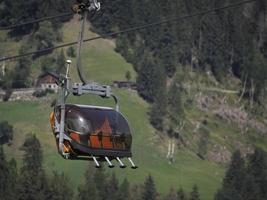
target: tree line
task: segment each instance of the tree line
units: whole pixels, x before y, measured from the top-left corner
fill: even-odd
[[[182,81],[182,77],[176,78],[177,69],[189,68],[200,73],[210,72],[220,83],[227,82],[227,77],[234,76],[240,79],[245,88],[244,96],[262,105],[266,96],[267,64],[267,31],[266,20],[267,2],[262,0],[257,1],[234,8],[217,11],[213,13],[175,22],[155,26],[116,36],[116,49],[128,62],[132,63],[137,73],[137,87],[139,95],[151,103],[150,122],[158,130],[175,134],[177,127],[177,121],[183,121],[183,106],[181,102],[181,93],[177,86]],[[225,1],[209,0],[162,0],[154,1],[150,0],[144,1],[132,0],[126,1],[122,0],[114,1],[103,0],[101,14],[92,21],[93,29],[104,36],[106,33],[123,30],[128,28],[195,13],[221,7],[240,2],[240,0]],[[178,114],[172,115],[173,104],[177,105]],[[171,80],[172,84],[167,84]]]
[[[5,143],[10,143],[12,141],[13,137],[13,126],[11,125],[6,121],[2,121],[1,123],[0,121],[0,145],[7,144]]]
[[[186,193],[181,187],[179,190],[171,189],[167,195],[161,195],[157,190],[153,177],[149,175],[143,184],[132,184],[125,178],[120,184],[115,174],[109,174],[104,168],[96,169],[90,162],[84,176],[86,178],[77,186],[73,185],[67,175],[62,172],[55,172],[51,175],[47,175],[43,167],[43,155],[41,146],[38,139],[35,135],[31,134],[27,136],[27,137],[21,148],[24,153],[21,168],[17,167],[16,161],[12,159],[8,161],[3,150],[3,146],[0,146],[0,199],[11,200],[34,200],[32,199],[44,200],[48,199],[53,200],[69,200],[73,199],[84,200],[137,200],[200,200],[200,197],[197,185],[195,185],[190,193]]]
[[[247,159],[242,158],[240,152],[238,151],[235,152],[232,157],[232,160],[226,172],[225,177],[223,181],[222,186],[215,196],[215,200],[263,200],[267,199],[267,186],[266,188],[267,180],[267,153],[260,149],[256,149],[253,154],[249,155]]]
[[[90,162],[84,175],[85,179],[77,186],[73,186],[67,174],[57,172],[53,172],[51,176],[47,175],[43,167],[43,155],[41,146],[39,141],[35,135],[31,134],[27,137],[21,148],[24,153],[21,167],[19,170],[14,159],[8,161],[3,150],[3,146],[0,146],[0,199],[11,200],[30,200],[34,199],[43,200],[47,199],[58,200],[69,200],[73,199],[84,200],[90,199],[95,200],[188,200],[201,200],[197,185],[195,185],[190,193],[185,192],[181,186],[178,190],[172,187],[166,195],[158,193],[156,185],[152,176],[149,174],[143,184],[132,184],[125,178],[120,184],[115,173],[111,174],[107,172],[104,168],[96,169]],[[238,150],[233,154],[232,159],[225,174],[221,187],[213,198],[216,200],[265,200],[267,197],[267,191],[266,187],[267,181],[267,153],[257,147],[254,153],[249,155],[244,159]]]
[[[266,95],[267,65],[267,28],[265,19],[267,7],[266,0],[257,0],[256,2],[225,10],[173,23],[169,23],[116,36],[116,49],[128,62],[132,63],[138,75],[137,80],[137,86],[139,94],[152,105],[150,115],[152,125],[160,131],[165,124],[166,133],[173,128],[170,122],[164,122],[165,117],[171,114],[166,107],[171,104],[167,99],[174,99],[168,95],[171,87],[167,84],[167,80],[174,78],[178,68],[189,67],[200,72],[211,71],[218,81],[224,82],[229,75],[233,75],[241,80],[245,88],[244,95],[261,104]],[[102,9],[98,15],[92,19],[93,29],[100,34],[125,29],[175,17],[183,16],[201,11],[220,7],[239,2],[238,0],[219,2],[215,0],[192,0],[188,1],[180,0],[160,0],[156,2],[150,0],[143,2],[136,0],[125,1],[121,0],[115,1],[102,0]],[[73,2],[60,0],[50,1],[43,1],[32,0],[28,1],[0,0],[0,26],[7,26],[12,24],[21,23],[38,18],[70,11],[70,7]],[[9,37],[18,40],[22,37],[29,36],[21,46],[19,53],[24,53],[30,50],[37,50],[52,47],[58,42],[62,41],[62,35],[60,29],[63,23],[71,18],[67,17],[61,19],[18,27],[8,33]],[[0,80],[0,86],[5,89],[27,87],[33,84],[30,79],[32,59],[52,53],[46,52],[35,55],[31,58],[21,58],[14,68],[5,78]],[[58,52],[41,61],[41,66],[44,71],[56,66],[56,71],[61,71],[62,53]],[[69,48],[68,52],[74,56],[73,48]],[[160,112],[162,117],[155,117],[154,113]],[[181,108],[179,96],[176,103]],[[172,83],[176,84],[181,81],[177,79]],[[180,115],[181,121],[184,115]]]
[[[65,12],[69,12],[72,1],[58,0],[49,0],[45,1],[31,0],[27,1],[5,0],[1,0],[0,3],[1,6],[0,11],[1,20],[0,21],[0,27],[7,27],[11,25],[17,24],[21,24],[41,18],[61,14]],[[40,26],[39,22],[34,24],[30,24],[25,26],[21,26],[17,27],[9,32],[9,36],[21,36],[27,34],[32,33],[33,30],[37,30]],[[58,19],[51,21],[53,28],[56,28],[62,25],[60,22],[63,22],[69,19],[69,16],[64,18]]]

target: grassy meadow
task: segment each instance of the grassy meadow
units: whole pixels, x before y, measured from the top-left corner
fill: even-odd
[[[121,180],[126,176],[131,183],[142,183],[150,173],[154,178],[159,192],[167,193],[171,187],[176,188],[182,187],[189,192],[194,184],[198,185],[203,200],[211,200],[221,183],[225,168],[223,166],[207,161],[199,159],[195,154],[188,150],[175,148],[175,161],[173,165],[169,164],[166,158],[168,140],[164,137],[159,137],[149,123],[147,114],[149,105],[140,98],[135,91],[115,89],[114,93],[119,97],[120,101],[121,112],[127,117],[132,127],[133,132],[133,150],[134,160],[139,167],[136,171],[129,168],[122,170],[118,168],[112,170],[107,168],[108,172],[115,171]],[[63,159],[58,155],[54,140],[49,123],[49,114],[52,110],[50,103],[54,97],[53,95],[47,100],[43,100],[31,102],[21,102],[23,101],[0,103],[0,121],[6,120],[14,126],[14,140],[11,146],[5,146],[5,150],[9,158],[16,158],[20,166],[23,156],[23,152],[19,151],[27,133],[35,133],[41,142],[44,156],[44,167],[48,173],[55,171],[62,171],[68,174],[73,185],[78,185],[82,183],[84,179],[84,173],[88,164],[86,161],[68,161]],[[136,76],[132,66],[128,63],[118,54],[114,50],[115,46],[113,41],[101,39],[84,45],[83,52],[83,62],[84,73],[88,79],[98,81],[105,84],[111,83],[115,80],[125,80],[124,76],[127,71],[131,71],[132,77]],[[78,34],[79,25],[76,18],[63,26],[64,38],[64,42],[75,41]],[[112,100],[104,100],[97,97],[86,96],[82,97],[71,97],[68,102],[113,106]],[[75,59],[70,73],[74,80],[78,80],[75,67]],[[39,71],[38,60],[33,65],[35,75]],[[96,35],[88,31],[86,38]]]

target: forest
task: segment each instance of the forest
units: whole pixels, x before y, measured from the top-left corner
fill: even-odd
[[[226,82],[229,76],[234,76],[240,79],[245,87],[244,97],[251,98],[259,104],[264,104],[267,75],[267,38],[266,17],[267,3],[263,0],[258,0],[253,3],[238,7],[215,12],[210,15],[206,15],[157,26],[127,34],[123,34],[116,37],[116,49],[128,62],[132,63],[138,75],[137,80],[137,84],[139,95],[152,104],[150,116],[150,120],[153,126],[160,131],[166,130],[172,134],[183,117],[183,110],[180,98],[181,94],[172,92],[177,90],[180,81],[175,75],[178,68],[190,67],[193,70],[201,72],[211,72],[220,83]],[[150,0],[142,2],[133,0],[131,1],[121,1],[118,5],[117,1],[106,4],[107,6],[103,8],[103,15],[92,22],[96,30],[100,35],[118,30],[124,30],[128,28],[182,16],[185,16],[202,11],[218,8],[231,4],[240,2],[239,0],[227,1],[205,0],[200,1],[196,0],[159,1],[155,2]],[[174,104],[179,105],[175,109],[171,109]],[[171,79],[172,84],[166,84]],[[169,122],[164,122],[167,117]]]
[[[37,139],[35,135],[30,134],[21,148],[24,152],[23,159],[23,163],[20,169],[17,168],[16,161],[13,159],[8,162],[1,146],[0,151],[0,180],[1,184],[0,191],[0,199],[11,200],[27,200],[34,199],[43,200],[47,199],[58,200],[69,200],[73,199],[84,200],[88,199],[97,200],[122,200],[126,199],[151,200],[157,200],[160,196],[157,190],[152,176],[149,175],[143,185],[131,185],[126,178],[120,184],[115,174],[109,174],[104,168],[100,169],[95,169],[93,165],[89,164],[83,180],[84,183],[78,186],[72,185],[67,176],[63,173],[55,172],[51,175],[46,174],[43,168],[43,155],[39,140]],[[182,188],[176,191],[175,189],[171,189],[169,194],[161,199],[180,200],[198,200],[200,199],[197,186],[194,186],[190,194],[186,194]]]
[[[201,200],[197,185],[195,185],[190,193],[185,192],[182,187],[171,188],[168,194],[164,195],[157,192],[156,186],[152,176],[148,176],[143,184],[131,184],[126,178],[120,183],[115,174],[108,173],[104,168],[100,169],[95,169],[93,165],[89,164],[82,183],[77,186],[72,184],[66,174],[58,172],[48,175],[43,168],[43,155],[41,146],[39,141],[34,134],[29,134],[20,150],[24,151],[22,167],[18,169],[15,159],[8,161],[2,147],[0,147],[0,199],[11,200],[29,200],[34,199],[43,200],[47,199],[58,200],[69,200],[73,199],[84,200],[88,199],[97,200],[123,200],[127,199],[132,200]],[[215,196],[214,200],[250,200],[254,199],[261,200],[265,200],[267,196],[266,186],[267,182],[267,156],[265,152],[257,148],[254,154],[250,155],[247,159],[243,159],[239,151],[237,151],[233,154],[232,159],[223,181],[222,187]]]

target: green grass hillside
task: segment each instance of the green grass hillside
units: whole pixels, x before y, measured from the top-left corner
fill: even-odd
[[[98,81],[104,84],[109,84],[113,82],[111,81],[118,80],[125,80],[125,73],[129,70],[134,78],[135,76],[135,72],[130,64],[125,62],[125,60],[118,54],[114,51],[115,45],[113,41],[104,39],[95,40],[87,43],[84,43],[82,57],[82,64],[84,73],[86,77],[90,80]],[[78,36],[80,25],[76,16],[74,19],[64,25],[63,29],[64,41],[76,41]],[[73,80],[78,80],[77,75],[76,66],[75,68],[76,62],[73,58],[73,66],[71,72]],[[84,37],[85,39],[97,36],[96,34],[91,32],[92,31],[87,31]],[[89,24],[87,24],[86,28],[89,29]]]
[[[120,178],[127,177],[131,183],[142,183],[148,174],[152,174],[156,181],[159,191],[163,192],[167,192],[170,187],[178,187],[182,186],[189,191],[194,183],[199,185],[203,199],[210,199],[219,185],[223,174],[223,168],[220,166],[207,161],[202,161],[189,151],[183,150],[176,152],[175,161],[175,165],[169,165],[162,149],[165,145],[164,140],[160,140],[154,133],[147,120],[147,105],[134,93],[130,91],[116,91],[121,101],[121,110],[129,120],[132,126],[134,134],[134,138],[133,149],[134,159],[139,166],[139,170],[125,169],[126,170],[115,169]],[[80,161],[67,161],[62,159],[56,152],[55,142],[48,123],[48,116],[51,109],[48,102],[9,102],[0,104],[0,121],[7,120],[14,126],[15,132],[13,144],[9,147],[5,147],[8,157],[14,157],[21,161],[22,155],[19,149],[27,133],[35,133],[40,140],[43,148],[45,164],[45,167],[48,172],[52,172],[54,170],[67,172],[70,177],[74,185],[80,184],[83,179],[83,174],[86,168],[88,162]],[[93,103],[102,104],[102,102],[94,98],[81,98],[73,102],[84,103]],[[105,105],[109,105],[109,102],[104,102]]]
[[[184,148],[175,151],[175,163],[171,166],[166,158],[167,150],[167,138],[159,137],[149,123],[147,114],[149,106],[135,92],[126,90],[117,90],[113,91],[119,96],[121,109],[130,122],[134,133],[133,140],[133,149],[134,159],[139,167],[139,170],[124,169],[126,170],[114,169],[120,178],[127,177],[131,183],[142,183],[149,173],[154,177],[159,191],[164,193],[168,192],[170,187],[179,188],[181,185],[186,191],[190,191],[193,185],[198,184],[202,199],[211,199],[220,185],[224,172],[224,167],[215,163],[199,159],[191,150]],[[35,102],[14,102],[0,103],[0,121],[6,120],[13,125],[15,130],[14,139],[11,146],[4,146],[9,158],[15,157],[20,165],[23,156],[20,147],[28,133],[35,133],[41,142],[44,155],[45,168],[49,174],[54,170],[66,172],[75,186],[82,183],[85,170],[88,164],[86,161],[67,161],[62,159],[57,153],[54,139],[48,121],[49,114],[52,109],[50,106],[51,101],[40,100]],[[101,39],[84,45],[83,54],[83,65],[85,74],[88,79],[98,81],[102,83],[110,83],[115,80],[124,80],[125,71],[130,71],[134,77],[135,73],[130,64],[126,63],[124,59],[114,51],[115,46],[113,41]],[[64,42],[76,40],[78,33],[79,25],[76,18],[63,26],[64,38]],[[112,106],[112,101],[90,96],[77,98],[72,96],[70,102],[86,104],[108,105]],[[36,75],[41,72],[38,60],[33,65],[33,74]],[[71,74],[74,80],[77,80],[76,68],[72,67]],[[88,31],[85,37],[91,37],[96,34]],[[75,65],[75,59],[72,64]],[[111,172],[114,170],[106,170]]]

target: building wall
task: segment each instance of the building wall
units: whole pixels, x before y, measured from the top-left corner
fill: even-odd
[[[56,92],[58,92],[58,85],[54,83],[43,83],[42,82],[41,87],[43,90],[49,89],[52,90]]]

